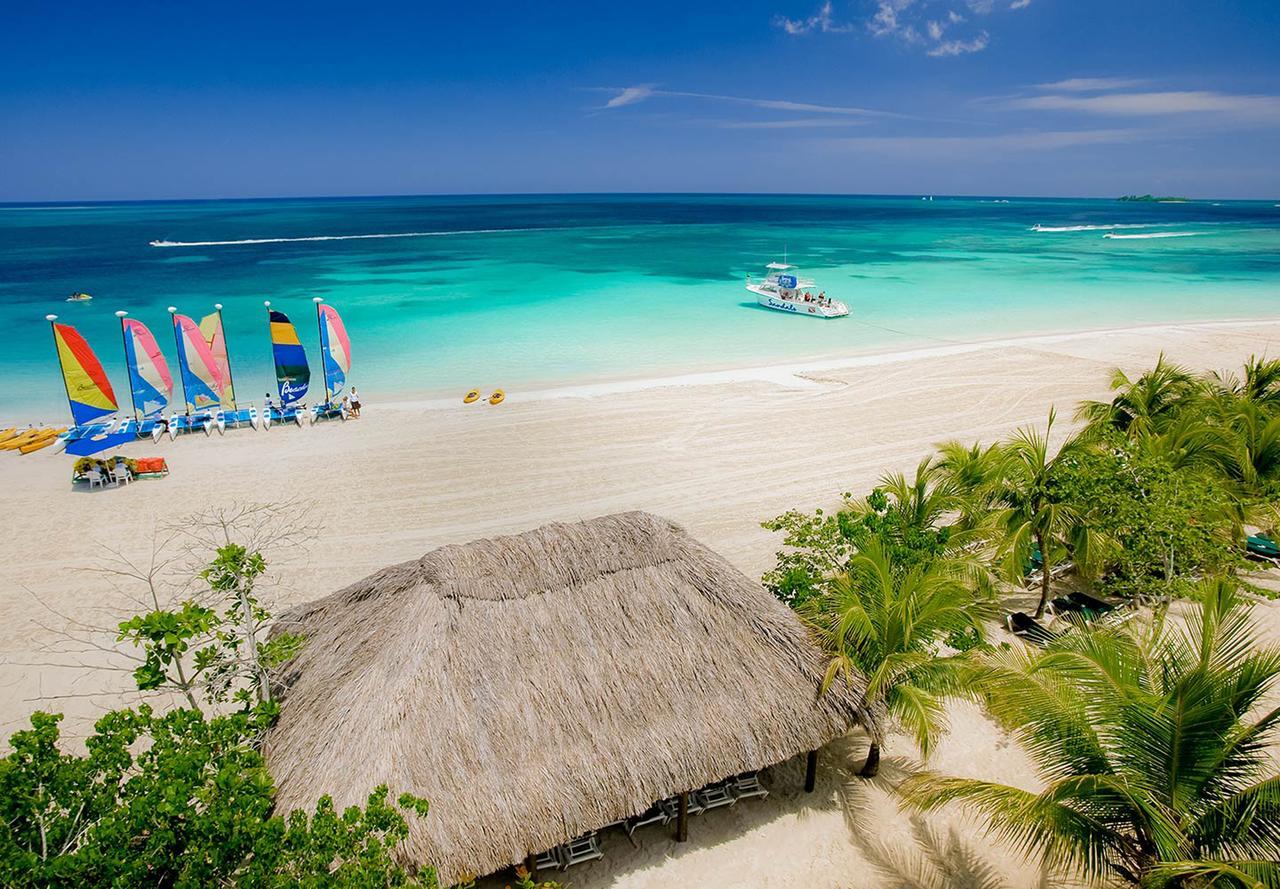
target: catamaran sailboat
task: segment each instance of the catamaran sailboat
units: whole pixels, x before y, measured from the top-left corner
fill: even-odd
[[[849,309],[845,303],[827,297],[824,292],[814,293],[815,285],[812,280],[799,277],[795,272],[795,267],[785,263],[771,262],[766,267],[766,275],[763,281],[755,282],[748,276],[746,288],[757,297],[758,304],[766,308],[797,314],[823,318],[835,318],[849,315]]]

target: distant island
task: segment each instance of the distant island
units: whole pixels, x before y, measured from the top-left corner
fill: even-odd
[[[1117,200],[1131,202],[1187,202],[1190,200],[1184,197],[1164,196],[1154,196],[1149,193],[1144,195],[1127,195],[1119,197]]]

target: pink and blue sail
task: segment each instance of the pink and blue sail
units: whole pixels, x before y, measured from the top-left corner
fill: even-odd
[[[346,383],[351,367],[351,349],[349,337],[342,319],[332,306],[318,304],[320,341],[327,393],[331,399],[339,395]]]
[[[174,313],[173,320],[179,367],[187,413],[206,413],[221,406],[226,383],[222,370],[198,324],[190,317]]]
[[[122,318],[126,362],[135,412],[147,418],[158,417],[168,405],[172,397],[173,381],[168,365],[153,335],[143,323],[134,319]]]

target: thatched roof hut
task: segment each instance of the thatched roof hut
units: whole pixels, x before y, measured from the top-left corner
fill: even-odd
[[[627,513],[574,524],[553,524],[516,536],[442,547],[419,559],[382,570],[337,593],[282,615],[282,625],[306,635],[306,647],[286,671],[282,714],[265,747],[282,810],[310,806],[326,792],[341,806],[360,802],[379,783],[428,798],[432,806],[427,819],[415,819],[403,850],[414,862],[435,864],[445,885],[464,875],[486,874],[571,838],[646,809],[654,801],[815,749],[866,720],[845,685],[819,696],[823,661],[792,612],[676,525],[647,513]]]

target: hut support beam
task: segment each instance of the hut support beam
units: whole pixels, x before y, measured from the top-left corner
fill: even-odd
[[[812,750],[807,753],[805,781],[804,787],[805,793],[810,793],[814,791],[816,780],[816,773],[818,757],[818,750]]]
[[[689,794],[685,792],[679,794],[676,833],[675,838],[677,842],[682,843],[687,841],[688,837],[688,810]]]

